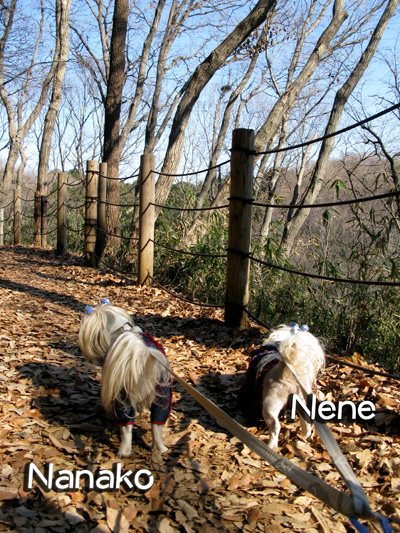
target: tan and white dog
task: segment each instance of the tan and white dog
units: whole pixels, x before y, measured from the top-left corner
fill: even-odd
[[[122,308],[110,305],[106,298],[96,307],[86,306],[86,311],[81,321],[79,336],[79,346],[86,359],[92,362],[100,362],[102,366],[102,377],[101,400],[106,411],[121,427],[121,443],[118,453],[120,457],[130,457],[132,445],[132,428],[136,414],[144,409],[149,409],[151,414],[152,440],[153,451],[164,453],[167,449],[162,442],[162,428],[169,416],[171,408],[172,382],[168,371],[169,365],[162,346],[133,323],[132,317]]]
[[[292,394],[297,394],[306,400],[296,379],[287,365],[291,366],[307,394],[311,394],[316,382],[318,372],[325,366],[325,355],[323,347],[316,337],[309,333],[307,325],[300,328],[293,322],[290,326],[281,326],[271,332],[267,338],[265,344],[251,354],[251,359],[245,376],[245,380],[239,392],[239,404],[246,416],[256,417],[261,411],[270,433],[268,445],[272,448],[277,447],[281,426],[279,420],[279,414],[288,402],[288,397]],[[300,414],[302,433],[306,439],[311,435],[311,426]]]

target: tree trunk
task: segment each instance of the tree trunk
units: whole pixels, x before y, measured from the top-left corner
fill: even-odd
[[[46,186],[48,171],[51,145],[55,124],[61,103],[62,95],[62,90],[69,52],[69,13],[71,4],[71,0],[56,0],[56,49],[55,58],[57,62],[53,81],[52,92],[48,110],[46,114],[39,155],[38,177],[37,184],[37,191],[42,190]],[[40,236],[38,233],[35,237],[35,246],[41,246]]]
[[[112,236],[119,234],[119,188],[120,138],[120,120],[122,95],[125,79],[124,75],[125,63],[125,46],[129,9],[129,0],[116,0],[114,8],[110,55],[110,65],[105,108],[104,141],[103,161],[107,164],[108,176],[112,178],[107,184],[107,209],[106,232],[112,235],[108,239],[108,243],[118,244],[120,240]]]
[[[174,117],[169,139],[167,150],[162,169],[162,173],[171,174],[176,173],[181,157],[186,129],[193,108],[199,97],[201,92],[218,69],[222,67],[227,59],[247,38],[267,17],[269,12],[274,9],[276,0],[260,0],[249,14],[228,36],[195,70],[188,82]],[[174,180],[173,176],[161,176],[156,185],[156,203],[164,203],[168,196]]]
[[[325,130],[325,135],[333,134],[336,131],[345,106],[350,96],[354,90],[368,66],[375,52],[389,21],[393,15],[399,3],[399,0],[390,0],[375,29],[368,44],[359,61],[345,83],[337,92],[330,116],[328,124]],[[325,173],[333,147],[335,138],[331,137],[324,140],[322,144],[314,172],[310,183],[305,194],[302,199],[302,204],[311,204],[315,202],[318,196],[324,182],[323,177]],[[287,257],[289,255],[294,245],[295,240],[300,230],[310,213],[310,209],[297,209],[290,220],[288,218],[282,238],[281,247]]]
[[[55,51],[51,66],[45,78],[41,84],[41,90],[37,101],[32,110],[23,124],[21,122],[22,111],[27,97],[32,75],[32,70],[35,63],[42,36],[42,32],[44,21],[44,9],[42,5],[41,16],[36,44],[29,67],[25,73],[24,82],[21,88],[19,98],[14,108],[14,101],[15,95],[9,95],[7,92],[7,87],[4,83],[4,72],[5,50],[12,28],[16,4],[16,0],[13,0],[4,17],[4,30],[0,40],[0,97],[7,113],[9,139],[10,146],[4,173],[0,183],[0,207],[4,205],[11,185],[15,166],[21,146],[23,140],[29,131],[42,110],[46,102],[50,86],[57,66],[56,55]]]
[[[37,187],[44,186],[45,184],[48,171],[51,143],[55,124],[60,106],[62,97],[62,89],[69,52],[69,13],[71,4],[71,0],[56,0],[56,30],[57,34],[56,43],[57,56],[56,58],[57,64],[53,82],[51,98],[48,110],[45,117],[44,126],[39,157],[38,178]]]
[[[267,146],[272,144],[278,133],[282,121],[282,117],[288,115],[300,93],[311,78],[330,46],[333,39],[347,17],[346,13],[343,9],[343,0],[336,0],[333,8],[332,19],[330,23],[320,36],[308,60],[294,81],[288,85],[277,101],[269,114],[267,119],[255,136],[255,148],[256,152],[264,151]],[[229,195],[229,178],[217,195],[212,204],[212,207],[220,206],[226,203]],[[256,155],[255,161],[261,157]]]
[[[282,119],[293,106],[300,93],[311,78],[322,59],[328,50],[333,39],[346,19],[348,15],[343,9],[343,0],[335,0],[331,22],[321,35],[308,60],[297,77],[278,100],[269,114],[268,119],[258,131],[255,138],[255,150],[259,152],[264,150],[275,136],[281,124]]]

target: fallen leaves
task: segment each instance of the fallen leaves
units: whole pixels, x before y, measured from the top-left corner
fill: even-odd
[[[77,345],[80,316],[86,304],[95,304],[105,297],[134,313],[136,323],[163,344],[173,368],[227,412],[243,423],[236,405],[236,395],[251,349],[261,343],[265,332],[257,327],[239,333],[224,326],[222,311],[199,308],[173,299],[161,290],[122,283],[116,276],[81,267],[74,257],[61,261],[51,252],[24,248],[0,249],[2,276],[0,283],[0,391],[2,424],[0,428],[0,531],[29,530],[33,531],[111,533],[131,531],[186,532],[212,533],[230,531],[281,533],[286,531],[329,532],[352,532],[348,521],[293,484],[222,428],[177,384],[174,389],[173,411],[164,439],[169,449],[161,463],[153,463],[151,455],[151,434],[148,414],[142,413],[135,422],[132,456],[122,460],[116,457],[119,444],[119,433],[104,413],[100,401],[101,369],[84,361]],[[400,531],[400,428],[399,385],[382,376],[372,376],[356,369],[332,365],[326,369],[320,380],[319,399],[360,401],[369,398],[379,410],[374,424],[333,425],[333,432],[368,496],[372,507],[390,517],[393,531]],[[99,493],[88,491],[45,492],[36,485],[29,493],[23,490],[24,467],[31,461],[43,468],[50,461],[56,469],[112,469],[113,464],[123,462],[123,470],[147,468],[153,473],[155,484],[147,493],[127,490]],[[341,490],[347,490],[316,435],[306,442],[301,439],[298,422],[282,422],[280,452],[294,463],[313,472]],[[249,430],[264,441],[269,437],[261,421]],[[370,368],[362,357],[357,354],[349,362]]]

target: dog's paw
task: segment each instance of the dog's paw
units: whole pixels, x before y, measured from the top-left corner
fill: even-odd
[[[268,445],[271,449],[275,449],[278,448],[278,439],[276,438],[270,438],[268,444]]]
[[[117,456],[121,458],[126,458],[130,457],[131,453],[131,449],[129,446],[129,449],[121,446],[119,450],[118,451]]]
[[[168,449],[165,445],[161,444],[162,445],[155,446],[153,449],[153,451],[158,452],[162,454],[169,450]]]

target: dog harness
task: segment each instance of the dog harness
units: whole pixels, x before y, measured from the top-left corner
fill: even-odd
[[[169,417],[171,409],[172,397],[172,380],[170,377],[168,384],[164,385],[156,384],[156,394],[155,399],[151,405],[150,410],[151,423],[160,425],[164,425]],[[136,409],[132,406],[128,406],[122,402],[116,402],[114,406],[114,414],[115,422],[119,425],[133,425],[136,414]],[[162,345],[155,340],[147,333],[140,332],[142,333],[136,333],[143,341],[147,347],[159,350],[166,358],[166,355]]]
[[[272,369],[278,362],[282,361],[282,357],[279,351],[277,343],[268,343],[251,352],[249,365],[245,375],[244,381],[238,393],[238,402],[239,406],[242,411],[244,416],[254,420],[261,418],[262,414],[262,397],[263,379],[266,373]]]

